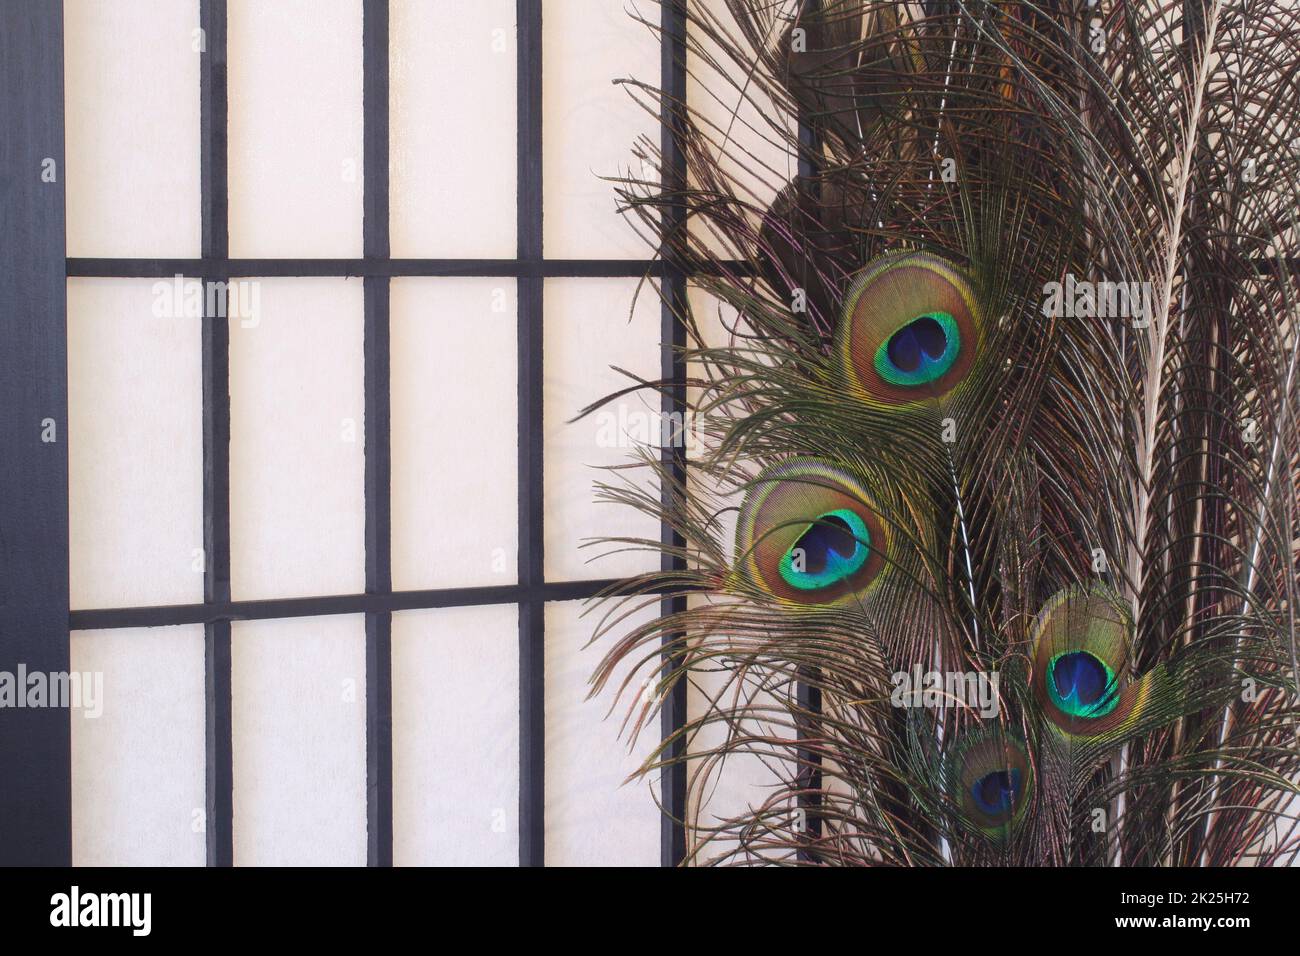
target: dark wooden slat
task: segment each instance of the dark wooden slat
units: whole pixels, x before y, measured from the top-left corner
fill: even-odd
[[[206,605],[230,603],[230,467],[229,325],[224,315],[204,313],[202,334],[203,494]],[[201,197],[202,254],[221,261],[228,255],[226,0],[200,0],[200,21],[205,43],[200,63]],[[211,620],[205,623],[205,713],[207,865],[233,866],[233,782],[231,672],[231,629],[229,620]],[[230,276],[218,273],[204,278],[223,282]]]
[[[65,256],[62,3],[5,3],[0,6],[0,196],[5,236],[0,243],[0,409],[0,486],[5,490],[0,505],[0,669],[15,675],[20,664],[30,672],[65,672],[69,669],[68,608],[68,510],[66,288],[61,259]],[[71,861],[70,711],[60,707],[0,709],[0,865],[69,865]]]
[[[371,595],[391,594],[390,288],[388,276],[367,275],[364,281],[365,502],[366,592]],[[387,0],[366,0],[363,11],[364,205],[363,250],[367,261],[385,261],[389,254],[389,16]],[[392,866],[393,856],[391,610],[366,613],[367,846],[369,866]]]
[[[544,605],[535,592],[544,581],[542,404],[543,356],[543,283],[541,269],[543,253],[542,100],[542,13],[540,0],[517,0],[517,252],[519,261],[535,271],[520,274],[517,298],[519,583],[529,594],[520,604],[519,662],[520,728],[519,857],[521,866],[544,865],[545,825],[545,676]]]
[[[388,594],[346,594],[197,604],[85,609],[72,611],[69,616],[70,628],[76,630],[152,627],[227,621],[264,620],[285,618],[520,603],[583,600],[627,584],[617,579],[595,579],[582,581],[550,582],[531,588],[512,585],[404,591]]]

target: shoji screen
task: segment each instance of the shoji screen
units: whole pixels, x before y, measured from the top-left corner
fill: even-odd
[[[626,460],[627,440],[602,438],[598,420],[569,421],[587,402],[627,383],[611,365],[651,378],[672,370],[673,324],[656,291],[660,280],[681,291],[616,212],[611,176],[627,168],[636,136],[660,137],[659,125],[611,81],[624,75],[686,89],[679,12],[618,0],[68,0],[65,4],[71,603],[73,669],[104,674],[103,716],[73,719],[73,853],[76,864],[657,864],[681,857],[681,830],[662,819],[646,785],[621,782],[659,740],[620,741],[607,698],[587,702],[587,678],[601,656],[582,602],[616,579],[652,566],[654,555],[597,556],[583,544],[597,535],[659,537],[660,527],[593,498],[600,467]],[[670,27],[668,44],[628,14],[631,8]],[[684,777],[652,782],[677,807]],[[634,395],[614,417],[658,411]],[[667,727],[684,716],[685,692],[668,701]]]

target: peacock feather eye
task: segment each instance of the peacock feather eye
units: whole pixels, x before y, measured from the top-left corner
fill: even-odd
[[[815,459],[799,458],[768,467],[752,484],[741,510],[737,528],[737,568],[749,584],[784,603],[808,607],[842,605],[861,599],[877,584],[884,571],[889,538],[878,513],[860,482],[845,470]]]
[[[920,386],[940,379],[952,366],[960,353],[961,345],[960,330],[950,313],[936,312],[920,316],[904,325],[882,342],[877,350],[874,362],[875,369],[882,379],[891,384],[904,387]]]
[[[1130,627],[1128,616],[1117,596],[1104,587],[1068,587],[1049,600],[1035,620],[1032,682],[1036,698],[1050,722],[1068,734],[1084,737],[1109,732],[1124,722],[1145,699],[1141,692],[1122,692],[1121,684],[1127,670]]]
[[[862,517],[849,509],[838,509],[818,516],[799,537],[780,559],[779,569],[782,579],[793,587],[806,591],[820,590],[852,576],[865,564],[870,553],[870,531]]]
[[[1048,666],[1048,689],[1052,702],[1062,711],[1076,717],[1100,717],[1114,710],[1119,700],[1118,679],[1111,667],[1100,658],[1085,650],[1063,652],[1053,656]]]
[[[1023,781],[1021,772],[1016,766],[1004,769],[992,770],[977,779],[972,787],[972,798],[976,807],[980,812],[989,816],[1010,819],[1022,793]]]
[[[1024,743],[1017,737],[1003,730],[971,731],[958,742],[950,759],[951,786],[958,805],[967,823],[989,836],[1004,837],[1018,824],[1028,806],[1032,789],[1032,774]]]
[[[874,260],[856,276],[846,296],[836,342],[836,354],[852,390],[870,405],[902,409],[949,395],[970,377],[980,356],[982,344],[982,320],[972,285],[962,269],[928,252],[891,253]]]

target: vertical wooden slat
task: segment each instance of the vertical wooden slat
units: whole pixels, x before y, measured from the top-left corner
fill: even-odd
[[[230,457],[229,328],[226,316],[204,312],[202,334],[203,497],[206,605],[230,602]],[[200,69],[201,191],[202,257],[221,263],[228,257],[228,232],[226,0],[200,0],[200,26],[205,37]],[[205,623],[205,716],[207,865],[228,866],[233,865],[233,784],[231,674],[231,625],[228,618]],[[225,281],[228,277],[204,270],[209,281]]]
[[[521,589],[519,651],[520,735],[519,853],[521,866],[541,866],[544,862],[545,824],[545,681],[543,510],[543,278],[525,275],[518,280],[518,327],[517,338],[519,581]],[[517,256],[521,263],[540,263],[543,255],[542,98],[542,13],[540,0],[517,0]]]
[[[0,449],[0,657],[0,669],[16,676],[21,665],[29,672],[63,672],[69,670],[68,473],[64,161],[63,4],[2,4],[0,8],[0,198],[5,236],[0,245]],[[71,861],[70,710],[56,707],[28,708],[7,707],[0,711],[0,865],[69,865]]]
[[[389,277],[369,276],[364,279],[365,493],[366,594],[391,594],[391,531],[390,338]],[[364,219],[363,249],[366,259],[387,259],[389,255],[389,0],[366,0],[363,13]],[[372,866],[391,866],[393,859],[391,611],[366,613],[367,793],[368,864]]]

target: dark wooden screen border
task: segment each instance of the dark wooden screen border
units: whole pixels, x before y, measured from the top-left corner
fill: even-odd
[[[13,674],[21,664],[30,672],[66,672],[69,668],[69,625],[67,395],[63,91],[62,2],[35,4],[0,3],[0,195],[4,236],[0,241],[0,505],[0,668]],[[68,865],[71,861],[70,712],[62,708],[0,710],[0,863]]]

